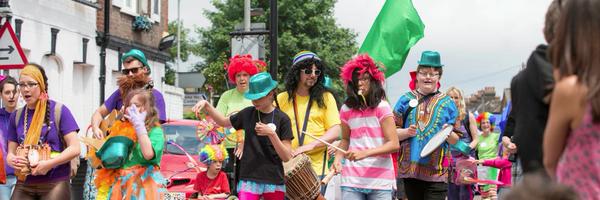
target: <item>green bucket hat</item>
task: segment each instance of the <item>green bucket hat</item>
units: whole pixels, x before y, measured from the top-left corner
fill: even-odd
[[[150,72],[150,66],[149,66],[146,58],[144,53],[141,51],[137,49],[131,49],[131,50],[121,56],[121,62],[124,62],[126,58],[132,57],[136,59],[142,63],[143,65],[147,67]]]
[[[269,73],[265,72],[261,72],[252,76],[249,81],[249,88],[244,94],[245,99],[254,100],[259,99],[265,96],[276,87],[278,83],[272,79],[271,75]]]
[[[109,169],[114,169],[122,167],[126,162],[130,151],[133,146],[134,142],[130,139],[124,136],[116,136],[108,139],[96,153],[96,155],[102,162],[103,167]]]
[[[422,53],[421,58],[418,62],[419,65],[432,67],[439,68],[443,66],[441,63],[440,59],[440,55],[438,52],[434,51],[425,51],[423,52]]]

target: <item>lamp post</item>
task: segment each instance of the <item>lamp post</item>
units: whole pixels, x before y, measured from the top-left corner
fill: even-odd
[[[277,43],[278,33],[278,19],[277,4],[277,0],[270,0],[270,9],[271,7],[270,14],[270,48],[271,52],[270,61],[270,66],[269,71],[273,79],[277,81],[278,61],[277,63],[278,55]]]
[[[181,27],[180,10],[180,6],[181,0],[178,0],[177,17],[177,57],[175,73],[175,87],[179,87],[179,77],[178,73],[180,68],[181,57],[180,53],[181,55]]]

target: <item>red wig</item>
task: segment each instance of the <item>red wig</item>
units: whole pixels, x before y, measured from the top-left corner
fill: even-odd
[[[367,54],[356,55],[358,56],[349,61],[342,67],[341,72],[341,77],[346,85],[352,81],[352,75],[355,69],[359,68],[359,75],[363,75],[365,72],[369,73],[371,77],[383,84],[385,80],[385,76],[383,72],[379,70],[377,66],[374,62],[372,58]]]
[[[227,68],[228,77],[230,81],[235,83],[235,78],[236,74],[242,71],[246,72],[251,76],[257,73],[258,73],[258,68],[259,66],[263,67],[267,65],[263,61],[257,60],[252,60],[252,56],[249,54],[245,54],[247,55],[236,55],[229,60],[229,65],[225,67]]]

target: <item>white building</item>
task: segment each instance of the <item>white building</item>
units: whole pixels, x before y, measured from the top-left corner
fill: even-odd
[[[48,76],[49,92],[50,98],[61,102],[69,107],[81,129],[85,131],[90,122],[91,116],[100,103],[100,84],[99,80],[100,70],[100,46],[96,44],[97,31],[102,32],[103,14],[102,8],[103,0],[88,4],[88,0],[11,0],[9,5],[13,13],[12,18],[13,27],[17,30],[21,45],[29,62],[37,63],[43,66]],[[168,0],[139,0],[135,1],[113,0],[113,5],[111,9],[111,41],[107,50],[106,63],[106,76],[105,99],[117,89],[116,80],[120,74],[119,59],[120,54],[132,48],[138,48],[145,52],[151,67],[155,88],[163,93],[167,106],[167,117],[171,119],[182,119],[183,90],[164,84],[163,79],[165,72],[166,53],[158,51],[158,43],[167,27],[166,8]],[[134,16],[141,14],[149,14],[153,22],[152,31],[141,33],[131,30],[131,22]],[[10,74],[16,77],[20,70],[10,70]],[[54,52],[52,52],[53,31],[56,43]],[[84,62],[84,40],[87,40],[87,48]]]

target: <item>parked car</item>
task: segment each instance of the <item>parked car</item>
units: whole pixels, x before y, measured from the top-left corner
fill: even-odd
[[[206,170],[206,166],[198,161],[198,154],[203,146],[197,136],[197,129],[199,122],[195,120],[169,120],[168,122],[162,125],[165,135],[165,140],[166,142],[162,159],[160,165],[161,172],[168,181],[167,188],[171,196],[180,196],[184,193],[186,199],[195,193],[194,187],[196,175],[202,170]]]

